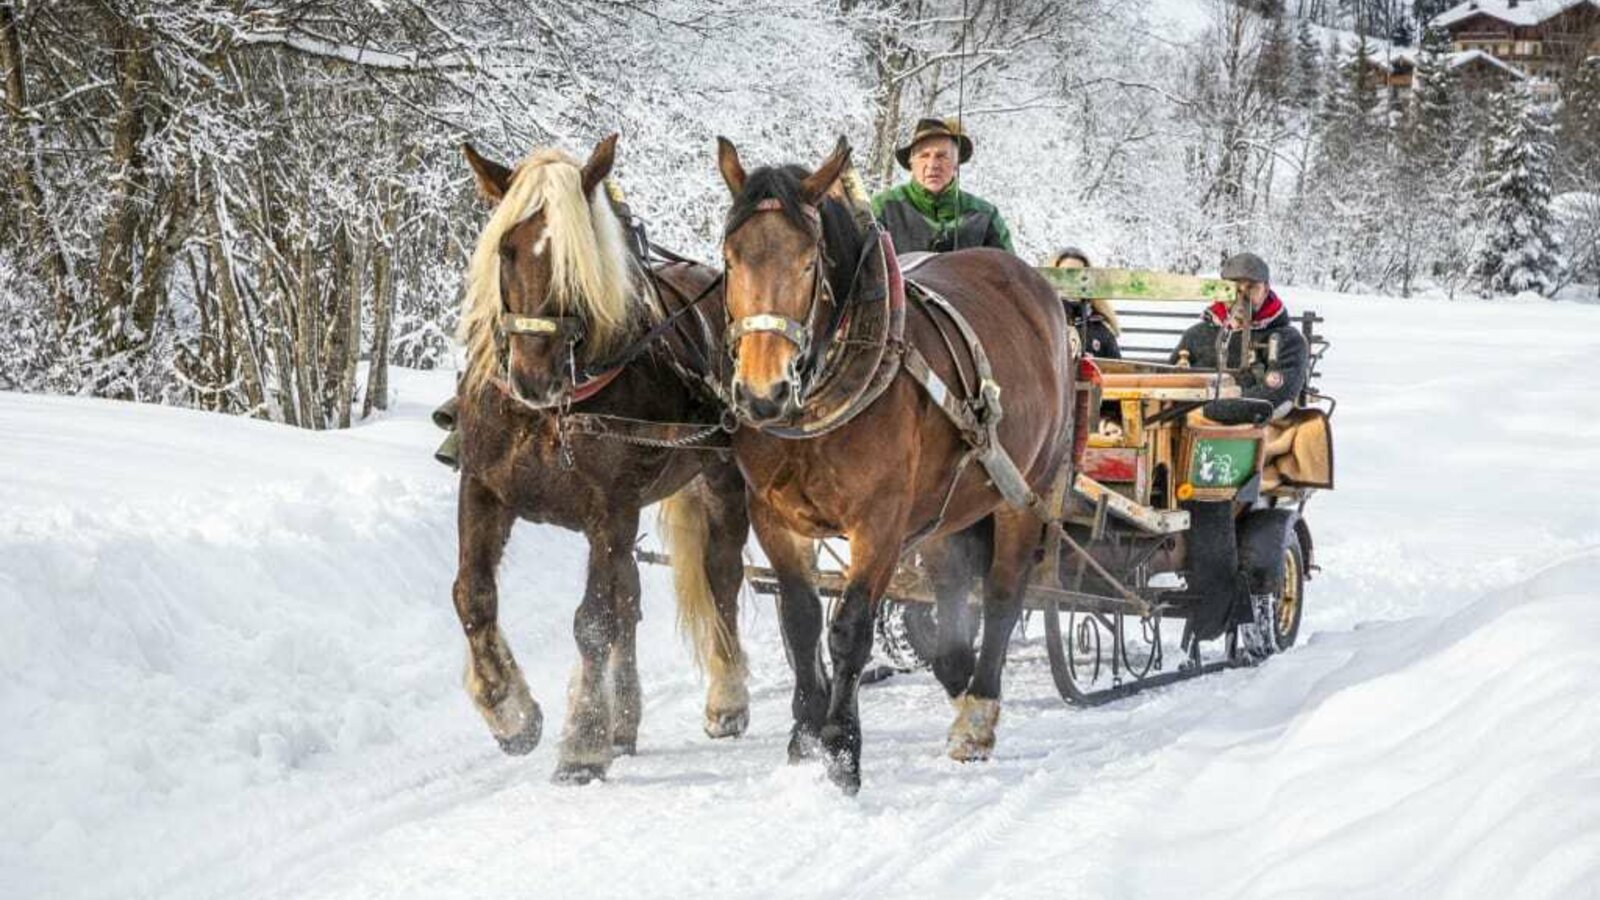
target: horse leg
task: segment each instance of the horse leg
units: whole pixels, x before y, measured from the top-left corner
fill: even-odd
[[[750,528],[743,480],[734,466],[727,466],[720,472],[708,473],[703,487],[710,518],[707,542],[704,555],[705,569],[722,628],[709,656],[711,682],[705,709],[705,731],[712,739],[742,735],[749,724],[748,670],[738,631],[739,596],[744,577],[743,550]]]
[[[569,684],[568,708],[554,780],[559,783],[583,784],[605,776],[613,757],[612,706],[606,670],[609,656],[624,629],[618,627],[618,608],[637,608],[639,589],[638,572],[631,553],[638,526],[638,509],[616,509],[613,517],[590,527],[588,534],[590,545],[588,576],[584,597],[574,616],[574,634],[580,655]]]
[[[993,519],[986,519],[967,529],[926,545],[922,558],[936,597],[938,630],[936,656],[933,663],[933,672],[953,700],[967,691],[974,670],[975,658],[971,637],[969,597],[977,576],[987,570],[993,534]]]
[[[638,623],[642,617],[636,567],[631,580],[633,590],[619,589],[614,594],[614,612],[617,630],[608,653],[608,675],[612,704],[611,742],[614,754],[633,755],[637,752],[638,731],[642,715],[642,694],[637,667],[636,637]],[[627,585],[630,580],[623,576],[621,583]]]
[[[877,606],[896,570],[904,529],[903,508],[850,533],[850,568],[846,587],[833,612],[829,630],[829,650],[834,672],[826,719],[821,735],[830,779],[848,794],[855,794],[860,788],[861,733],[857,698],[861,673],[871,652],[873,623]]]
[[[497,625],[498,601],[496,571],[516,516],[475,478],[462,477],[458,503],[458,572],[451,595],[469,647],[464,682],[470,697],[505,754],[522,755],[531,752],[541,740],[543,717]]]
[[[993,559],[985,583],[983,636],[977,666],[967,691],[954,699],[957,715],[949,731],[947,751],[951,758],[963,761],[987,759],[993,750],[1000,709],[1001,678],[1009,643],[1021,611],[1025,584],[1041,532],[1040,522],[1030,512],[1007,508],[996,512],[994,519]]]
[[[764,504],[753,501],[750,506],[750,520],[761,546],[776,574],[779,586],[778,609],[786,655],[796,678],[791,706],[794,722],[788,747],[789,762],[795,763],[815,756],[820,748],[820,736],[828,703],[828,680],[823,668],[820,647],[822,620],[821,604],[811,580],[811,542],[789,531]]]

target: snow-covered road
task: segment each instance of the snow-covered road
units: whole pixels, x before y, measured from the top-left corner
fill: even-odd
[[[1324,571],[1311,583],[1301,645],[1260,669],[1225,673],[1088,712],[1065,709],[1055,695],[1039,640],[1020,645],[1010,665],[996,760],[963,767],[940,756],[950,712],[930,675],[901,676],[863,691],[864,787],[857,799],[840,797],[817,768],[784,765],[789,680],[769,599],[745,602],[755,707],[749,735],[713,744],[698,732],[703,687],[675,633],[666,573],[646,571],[641,667],[647,703],[639,757],[619,759],[608,782],[578,789],[552,786],[553,740],[523,759],[502,757],[459,686],[464,646],[447,595],[454,568],[454,477],[428,458],[437,437],[425,417],[451,376],[401,373],[399,408],[384,421],[332,435],[198,413],[79,399],[0,395],[0,895],[19,898],[734,897],[1600,896],[1600,608],[1600,306],[1404,301],[1286,291],[1290,307],[1322,310],[1333,345],[1322,385],[1337,397],[1339,491],[1318,497],[1309,513]],[[524,524],[514,534],[502,582],[502,618],[549,722],[560,722],[584,549],[576,536]]]

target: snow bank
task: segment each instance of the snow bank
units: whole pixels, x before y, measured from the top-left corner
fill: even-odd
[[[0,871],[7,896],[70,896],[74,887],[145,886],[156,895],[171,870],[247,850],[226,837],[260,796],[307,787],[386,757],[407,757],[445,733],[456,739],[443,756],[462,758],[461,743],[479,727],[459,687],[464,650],[449,596],[455,561],[455,478],[427,455],[439,434],[424,419],[429,404],[449,394],[451,375],[399,374],[402,407],[393,419],[345,433],[313,433],[192,411],[70,398],[0,395],[3,464],[10,475],[0,488],[0,716],[10,724],[0,766],[8,810],[0,826]],[[515,542],[508,558],[503,606],[531,679],[556,700],[572,657],[569,623],[584,560],[582,543],[559,540],[538,548],[536,566]],[[542,529],[524,525],[522,540],[538,542]],[[304,810],[275,823],[293,830]]]
[[[1234,710],[1186,736],[1152,774],[1152,783],[1173,790],[1162,835],[1128,856],[1133,884],[1154,895],[1187,883],[1202,886],[1190,896],[1291,896],[1568,897],[1600,885],[1600,814],[1595,747],[1600,740],[1600,707],[1594,703],[1594,670],[1600,655],[1600,619],[1594,615],[1600,576],[1600,551],[1588,551],[1488,596],[1444,620],[1425,618],[1324,636],[1234,694]]]

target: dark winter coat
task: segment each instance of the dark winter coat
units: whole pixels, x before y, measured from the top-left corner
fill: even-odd
[[[1103,359],[1121,359],[1122,355],[1117,334],[1103,318],[1092,314],[1081,330],[1085,341],[1083,350],[1087,355]]]
[[[1310,362],[1305,338],[1293,322],[1286,309],[1273,293],[1262,307],[1268,309],[1275,305],[1280,309],[1266,321],[1253,324],[1251,332],[1249,362],[1238,374],[1243,397],[1268,400],[1274,407],[1273,418],[1284,415],[1294,406],[1307,381]],[[1189,365],[1195,369],[1216,369],[1218,341],[1227,313],[1220,314],[1214,306],[1207,310],[1201,320],[1186,331],[1171,356],[1171,362],[1178,363],[1181,353],[1187,351]],[[1227,328],[1226,348],[1227,368],[1236,369],[1244,364],[1242,332]]]
[[[892,237],[896,250],[902,253],[927,251],[940,252],[986,246],[1012,251],[1009,229],[994,205],[972,194],[962,191],[955,181],[937,194],[932,194],[913,180],[872,197],[872,207],[879,222]]]

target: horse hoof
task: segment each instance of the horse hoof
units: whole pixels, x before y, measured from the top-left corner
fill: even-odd
[[[802,729],[797,726],[792,732],[790,741],[788,745],[788,759],[790,764],[797,764],[809,761],[820,755],[822,748],[820,738],[815,732],[808,729]]]
[[[497,742],[504,753],[511,756],[523,756],[533,751],[539,744],[542,737],[542,714],[535,708],[534,713],[519,732],[508,737],[496,736]]]
[[[831,723],[823,727],[820,736],[830,780],[848,796],[853,796],[860,790],[860,741],[859,732],[846,726]]]
[[[985,747],[980,743],[952,738],[947,744],[947,755],[952,759],[959,762],[979,762],[989,760],[992,754],[992,746]]]
[[[958,714],[949,731],[947,741],[947,756],[963,763],[990,759],[995,744],[1000,705],[998,700],[963,694],[951,701]]]
[[[637,755],[637,745],[636,740],[617,740],[612,743],[614,755],[625,756],[632,756]]]
[[[597,781],[604,781],[607,773],[607,766],[595,763],[564,763],[559,765],[552,777],[552,782],[558,785],[569,786],[582,786]]]
[[[741,736],[747,730],[749,722],[749,709],[741,709],[736,711],[708,714],[704,726],[704,730],[707,736],[713,739],[717,739]]]
[[[847,796],[854,796],[859,792],[861,784],[859,761],[852,753],[829,753],[828,758],[827,773],[830,781]]]

